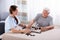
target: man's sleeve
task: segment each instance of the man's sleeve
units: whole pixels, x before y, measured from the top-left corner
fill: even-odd
[[[53,18],[51,18],[50,23],[50,25],[53,25]]]
[[[39,19],[40,15],[41,14],[37,14],[37,15],[34,19],[34,21],[37,21]]]

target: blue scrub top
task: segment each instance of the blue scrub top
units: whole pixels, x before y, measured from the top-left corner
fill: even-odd
[[[9,32],[11,28],[16,28],[14,27],[18,26],[19,23],[20,25],[20,20],[18,16],[15,17],[18,19],[18,24],[16,24],[16,21],[10,14],[5,21],[5,32]]]

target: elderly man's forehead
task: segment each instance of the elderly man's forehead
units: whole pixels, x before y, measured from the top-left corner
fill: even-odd
[[[43,12],[49,12],[47,10],[43,10]]]
[[[43,11],[45,11],[49,12],[49,9],[43,9]]]

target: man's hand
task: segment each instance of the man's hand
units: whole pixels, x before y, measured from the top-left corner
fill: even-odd
[[[42,33],[44,31],[48,31],[49,30],[54,29],[54,26],[48,26],[46,27],[41,27],[41,29]]]

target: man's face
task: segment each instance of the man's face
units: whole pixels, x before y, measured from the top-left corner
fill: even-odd
[[[46,17],[44,18],[48,17],[49,13],[47,10],[43,10],[43,17]]]

